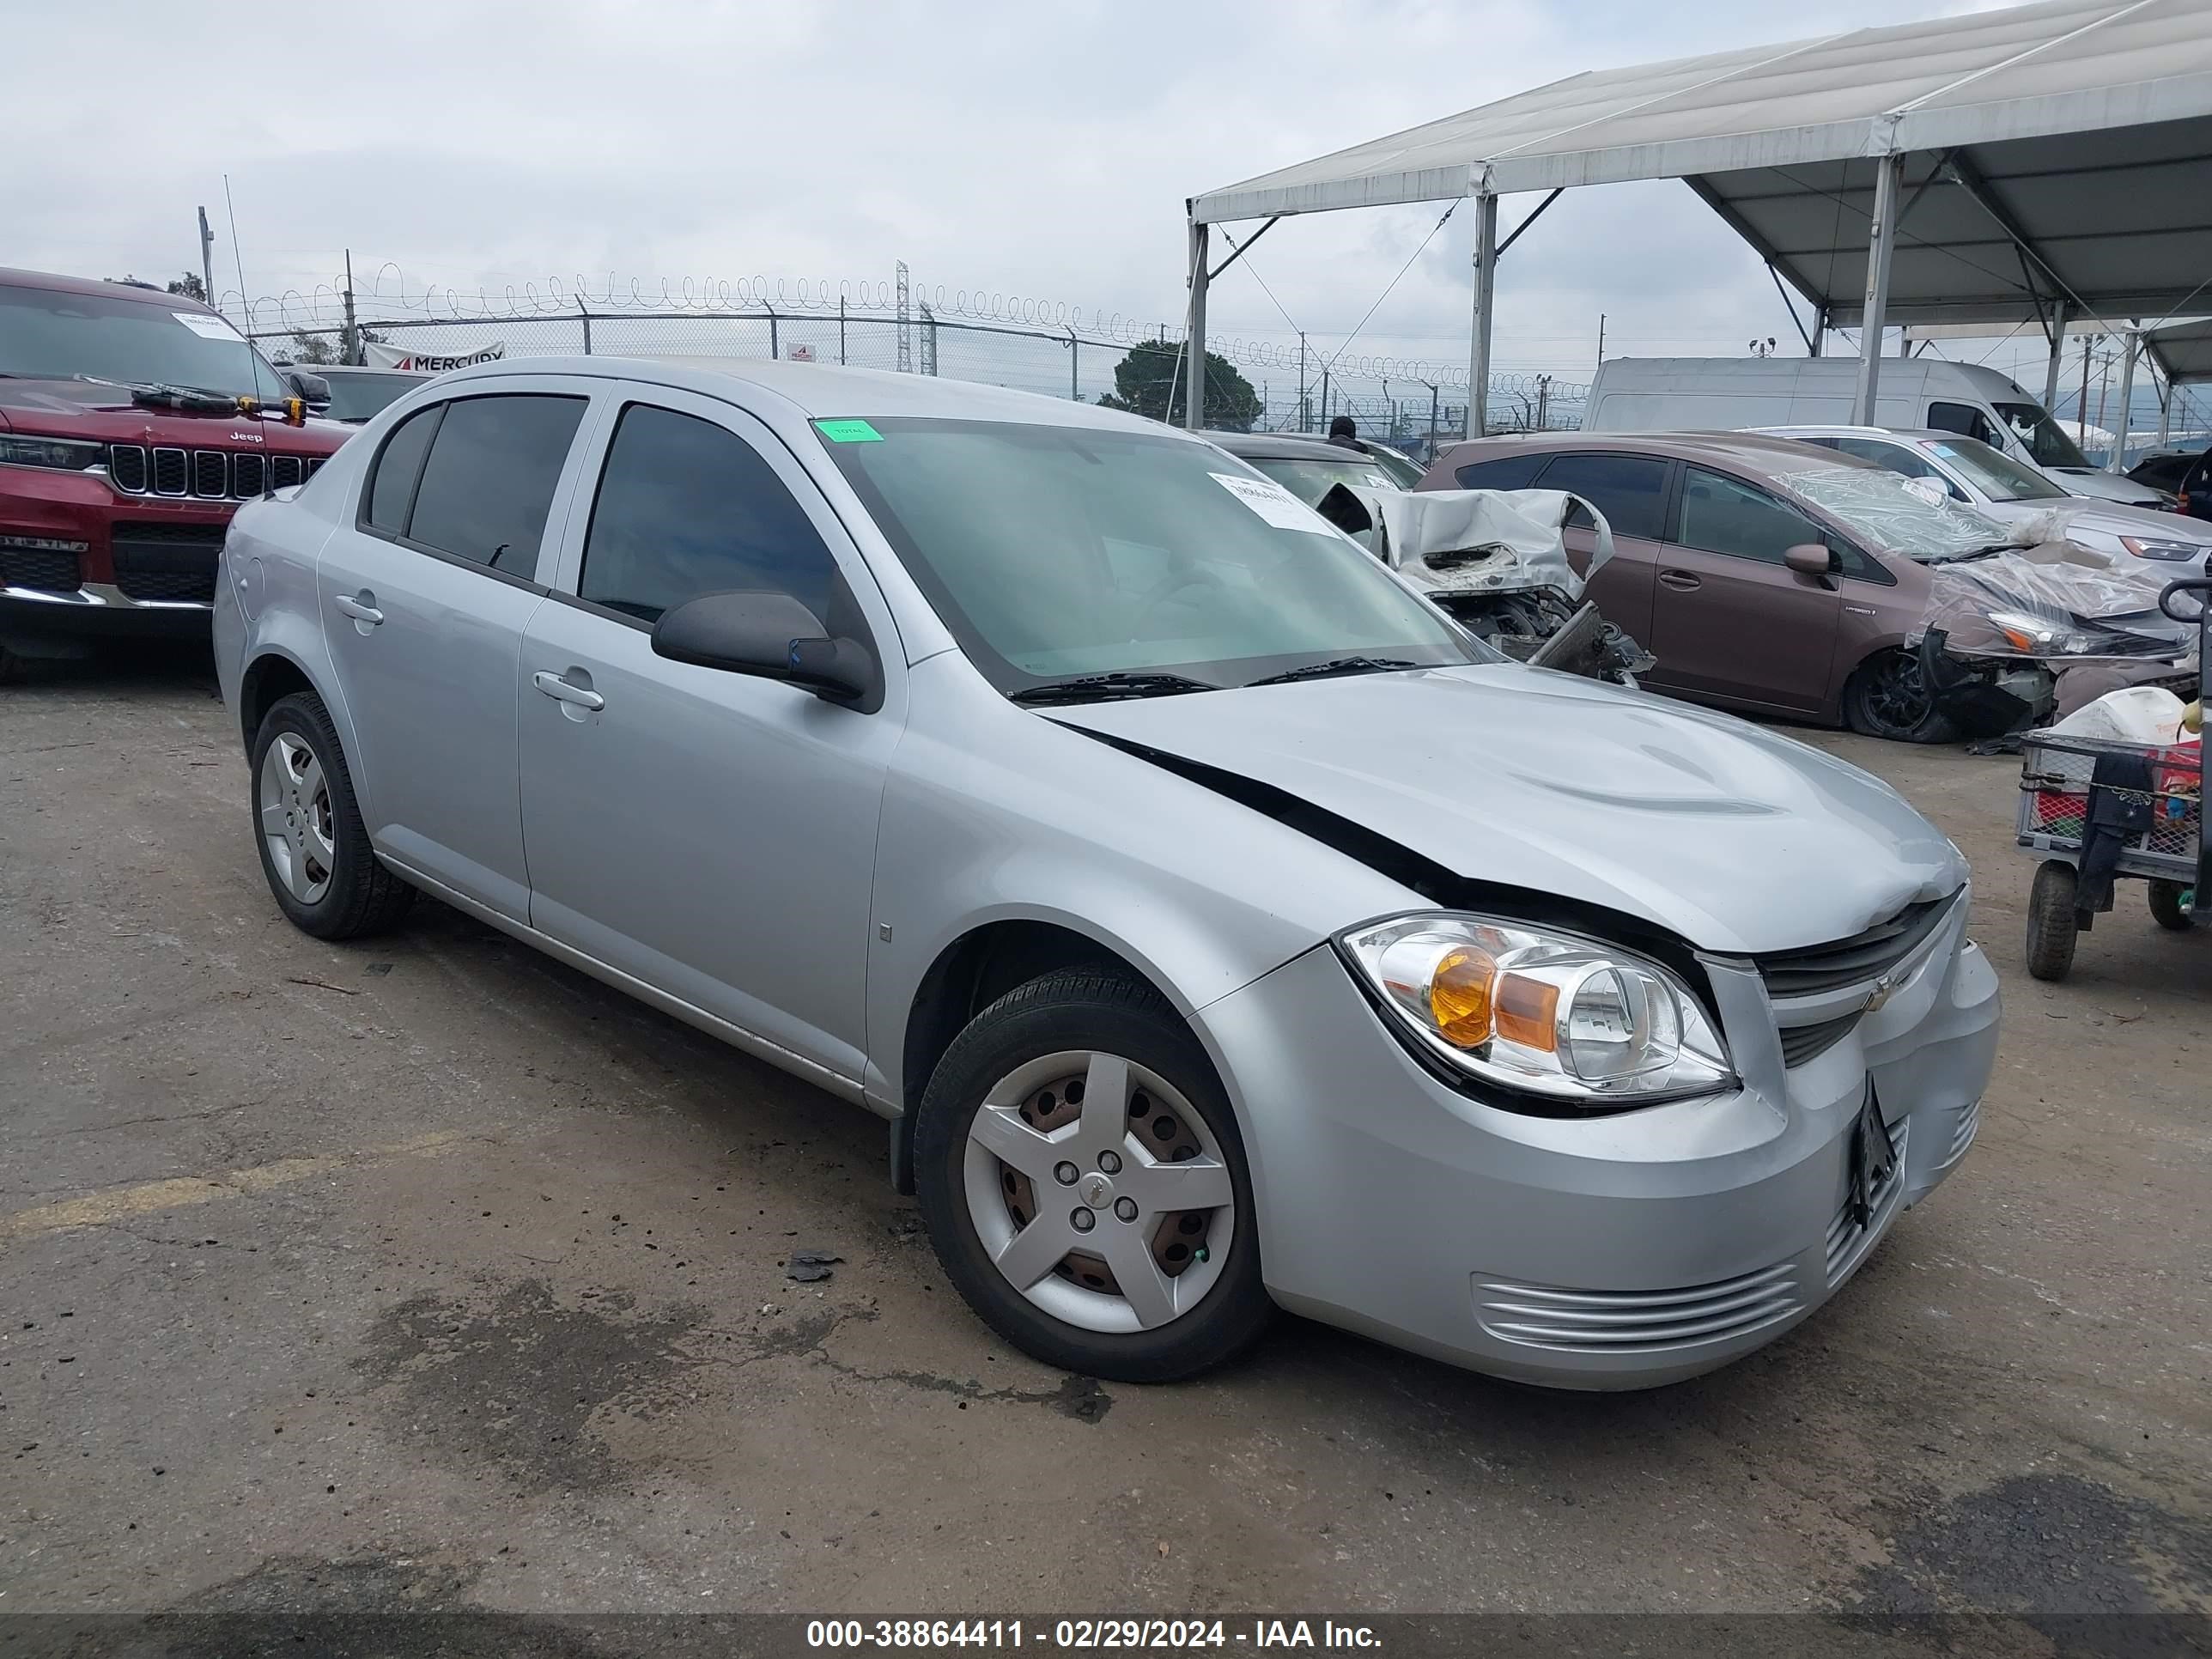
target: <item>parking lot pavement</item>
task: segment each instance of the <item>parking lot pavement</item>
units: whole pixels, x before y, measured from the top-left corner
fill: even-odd
[[[1957,1177],[1901,1222],[1845,1295],[1776,1346],[1714,1377],[1643,1396],[1563,1396],[1507,1387],[1292,1320],[1225,1375],[1161,1389],[1073,1381],[1018,1357],[964,1311],[884,1176],[881,1124],[434,904],[387,939],[332,948],[295,933],[268,899],[246,831],[246,768],[208,677],[190,668],[163,673],[65,672],[0,694],[0,1609],[70,1611],[235,1605],[878,1612],[1996,1608],[2037,1613],[2212,1607],[2212,1319],[2208,1319],[2212,940],[2160,933],[2134,888],[2085,940],[2069,983],[2038,985],[2020,967],[2029,862],[2009,846],[2015,763],[1807,734],[1894,781],[1972,856],[1979,936],[2006,981],[2007,1030],[1978,1146]],[[792,1284],[781,1265],[795,1248],[842,1256],[828,1283]]]

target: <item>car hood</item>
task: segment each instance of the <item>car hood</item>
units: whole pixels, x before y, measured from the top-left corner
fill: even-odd
[[[352,428],[315,419],[296,428],[281,419],[245,416],[237,412],[198,413],[138,407],[127,389],[88,381],[0,379],[0,430],[125,444],[232,447],[251,444],[275,453],[316,456],[331,454],[352,434]]]
[[[2148,505],[2159,499],[2157,491],[2125,477],[2096,470],[2047,467],[2042,469],[2063,487],[2078,496],[2127,504]]]
[[[1815,750],[1737,720],[1581,678],[1503,665],[1390,673],[1054,708],[1050,719],[1269,785],[1380,835],[1465,878],[1555,894],[1627,913],[1717,953],[1766,952],[1849,938],[1913,902],[1954,891],[1966,874],[1957,849],[1885,782]]]
[[[2009,525],[2050,514],[2058,533],[2077,538],[2085,532],[2115,538],[2123,536],[2185,543],[2212,549],[2212,525],[2167,511],[2130,506],[2122,502],[2071,499],[2065,501],[2033,501],[1978,503],[1981,511]]]

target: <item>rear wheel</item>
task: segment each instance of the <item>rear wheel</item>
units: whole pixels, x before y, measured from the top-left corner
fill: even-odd
[[[1273,1311],[1261,1279],[1249,1176],[1236,1121],[1209,1060],[1184,1021],[1151,988],[1116,970],[1075,968],[1021,986],[980,1013],[948,1050],[928,1084],[915,1128],[916,1194],[940,1262],[973,1309],[1005,1339],[1043,1361],[1080,1374],[1138,1382],[1168,1381],[1216,1365],[1255,1338]]]
[[[1958,736],[1953,722],[1937,714],[1916,654],[1899,647],[1880,652],[1860,665],[1846,683],[1843,695],[1843,712],[1847,724],[1856,733],[1893,740],[1923,743],[1949,742]]]
[[[2186,932],[2193,927],[2193,918],[2191,909],[2191,888],[2186,884],[2173,881],[2154,879],[2148,883],[2149,910],[2159,926],[2170,931]]]
[[[380,863],[371,848],[334,727],[320,700],[311,692],[297,692],[278,700],[263,719],[252,750],[254,829],[264,876],[279,906],[295,926],[315,937],[336,940],[380,932],[395,924],[412,904],[416,890]]]
[[[2063,980],[2070,969],[2079,933],[2075,907],[2077,877],[2073,866],[2059,860],[2043,863],[2036,872],[2029,900],[2027,933],[2027,965],[2032,976],[2049,982]]]

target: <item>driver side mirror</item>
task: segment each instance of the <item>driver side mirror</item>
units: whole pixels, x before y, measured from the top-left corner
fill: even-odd
[[[1784,565],[1795,574],[1818,579],[1823,586],[1832,586],[1831,578],[1841,573],[1844,562],[1839,553],[1823,544],[1800,544],[1786,548],[1784,556]]]
[[[652,630],[653,653],[674,661],[794,684],[827,700],[871,712],[881,704],[881,672],[872,647],[860,640],[828,637],[823,623],[805,605],[786,593],[744,591],[704,594],[665,611]]]

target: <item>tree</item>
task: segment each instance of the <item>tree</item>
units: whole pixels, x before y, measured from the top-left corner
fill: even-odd
[[[295,330],[291,335],[292,344],[288,354],[290,362],[296,364],[325,365],[337,363],[339,354],[331,337]]]
[[[167,291],[171,295],[182,296],[204,304],[209,303],[209,297],[202,277],[198,273],[187,272],[167,284]]]
[[[1099,405],[1180,425],[1187,407],[1188,380],[1183,348],[1162,338],[1135,344],[1115,368],[1115,392],[1100,397]],[[1261,399],[1248,380],[1224,357],[1209,350],[1206,356],[1205,392],[1201,405],[1204,425],[1210,428],[1247,431],[1261,413]]]

